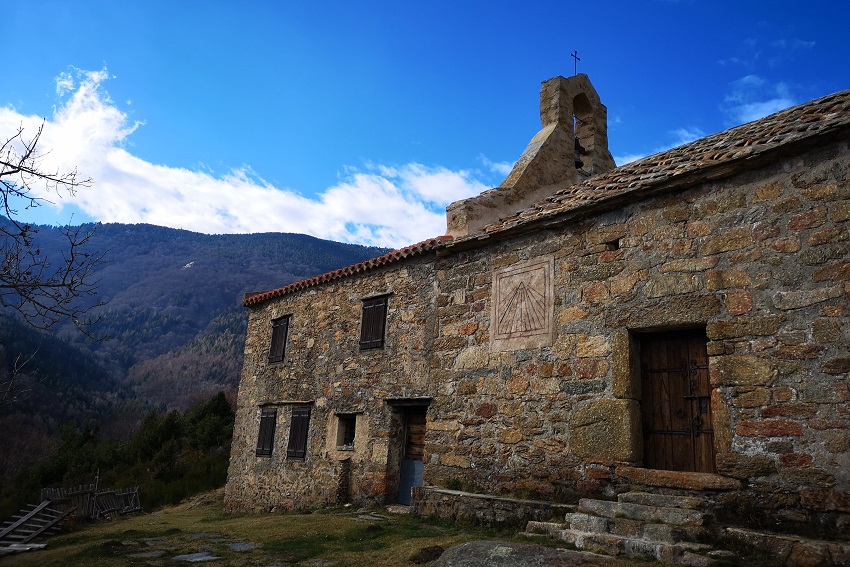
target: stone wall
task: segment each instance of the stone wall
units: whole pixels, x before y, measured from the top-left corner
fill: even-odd
[[[250,313],[225,502],[228,511],[285,509],[337,502],[339,484],[348,484],[349,498],[359,501],[375,498],[382,502],[397,478],[388,475],[387,465],[398,425],[384,399],[390,398],[423,397],[430,395],[430,352],[434,335],[432,301],[434,282],[433,259],[422,258],[389,268],[292,293],[253,308]],[[361,351],[359,346],[362,299],[389,293],[385,348]],[[291,407],[308,403],[312,408],[306,458],[302,460],[286,459]],[[272,457],[255,457],[261,407],[278,407],[278,416]],[[291,315],[284,360],[278,363],[267,362],[273,318]],[[336,448],[338,414],[356,414],[356,433],[353,447]]]
[[[764,168],[632,200],[614,211],[576,212],[542,228],[446,245],[433,256],[399,262],[382,269],[292,293],[252,309],[226,498],[228,510],[300,507],[335,501],[341,459],[351,457],[351,495],[356,500],[394,501],[397,424],[387,398],[428,397],[424,484],[493,494],[561,501],[631,489],[714,491],[718,505],[734,509],[765,510],[783,527],[815,522],[839,533],[850,525],[850,282],[850,151],[845,141],[800,156],[786,157]],[[707,336],[716,473],[653,472],[643,467],[642,394],[636,363],[641,333],[698,328]],[[270,459],[254,457],[260,407],[268,403],[286,409],[291,402],[311,402],[313,410],[307,460],[291,462],[284,459],[288,420],[279,416],[275,452]],[[385,350],[358,351],[361,298],[392,292]],[[546,311],[511,326],[505,322],[514,300],[500,295],[497,282],[530,272],[526,304]],[[273,365],[265,362],[273,317],[293,314],[285,362]],[[342,455],[333,445],[335,413],[359,413],[355,449]]]
[[[563,522],[566,513],[574,511],[575,506],[544,501],[508,498],[425,486],[413,489],[412,506],[419,515],[437,517],[447,520],[475,524],[494,525],[515,524],[524,527],[526,521]]]
[[[430,415],[426,481],[439,486],[460,484],[476,491],[558,497],[615,490],[606,471],[618,465],[642,465],[640,384],[634,362],[635,338],[640,332],[699,327],[707,334],[718,475],[742,481],[752,505],[775,508],[781,522],[808,522],[817,516],[846,523],[850,512],[850,352],[848,298],[850,294],[850,185],[846,142],[753,171],[631,204],[620,209],[443,256],[437,264],[436,329],[433,376],[437,392]],[[554,261],[554,326],[549,347],[493,349],[492,278],[501,269],[543,259]]]

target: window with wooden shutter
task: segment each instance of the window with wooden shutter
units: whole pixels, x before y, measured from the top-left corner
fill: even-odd
[[[306,455],[309,425],[311,407],[293,407],[292,414],[287,452],[287,458],[296,459],[304,459]]]
[[[360,341],[360,350],[379,348],[384,348],[384,339],[387,310],[389,296],[383,296],[364,300],[362,301],[362,317]]]
[[[272,456],[274,436],[275,431],[277,410],[273,408],[265,408],[261,410],[260,423],[256,452],[256,456],[261,457],[268,457]]]
[[[284,356],[290,316],[286,316],[272,320],[272,334],[268,360],[270,362],[279,362],[283,360]]]

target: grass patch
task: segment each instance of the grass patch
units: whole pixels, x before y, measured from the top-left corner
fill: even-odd
[[[148,530],[128,529],[121,532],[121,535],[126,538],[136,539],[145,538],[151,538],[171,536],[181,533],[181,529],[174,527],[173,528],[154,530]]]
[[[55,565],[102,567],[156,565],[174,565],[172,558],[177,555],[207,551],[221,558],[210,564],[218,566],[308,565],[313,562],[332,561],[336,567],[383,567],[414,566],[413,559],[421,557],[424,549],[438,547],[445,549],[471,540],[529,541],[518,536],[516,528],[498,529],[458,525],[440,520],[406,515],[390,515],[381,510],[371,512],[386,517],[383,521],[362,520],[353,508],[332,508],[306,513],[254,514],[226,516],[222,513],[222,495],[220,490],[215,499],[205,494],[202,502],[198,499],[154,513],[125,518],[112,522],[82,524],[73,532],[51,538],[45,550],[4,557],[1,562],[3,567]],[[564,542],[542,539],[533,543],[564,547]],[[230,545],[248,542],[257,548],[240,551]]]

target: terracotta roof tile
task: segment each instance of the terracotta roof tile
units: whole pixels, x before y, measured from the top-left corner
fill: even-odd
[[[271,291],[255,293],[246,293],[243,299],[243,305],[247,307],[255,306],[266,301],[294,292],[353,275],[365,272],[426,253],[436,249],[453,237],[447,236],[440,236],[396,250],[391,251],[381,256],[310,278],[299,281]]]

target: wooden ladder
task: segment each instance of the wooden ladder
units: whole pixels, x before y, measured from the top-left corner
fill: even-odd
[[[51,500],[45,500],[37,505],[30,505],[0,527],[0,554],[2,554],[5,548],[13,548],[30,542],[37,537],[51,535],[55,530],[58,523],[68,515],[70,511],[64,512],[49,508]]]

